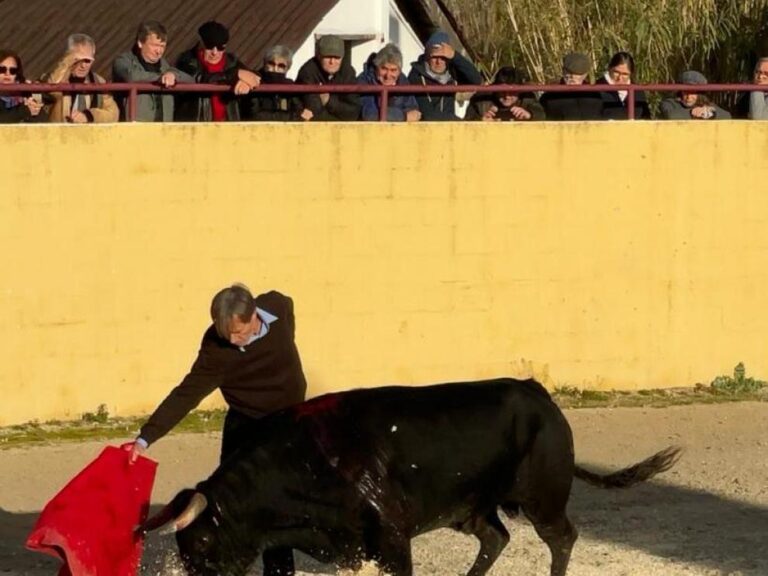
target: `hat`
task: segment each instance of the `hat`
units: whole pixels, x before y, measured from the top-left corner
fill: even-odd
[[[215,21],[207,21],[198,28],[198,34],[205,47],[209,49],[226,45],[229,40],[229,30],[222,24]]]
[[[693,70],[688,70],[679,75],[678,83],[685,84],[707,84],[707,80],[705,76],[700,72]]]
[[[438,30],[432,34],[427,41],[426,48],[443,44],[451,44],[451,40],[448,34],[444,31]]]
[[[582,75],[588,73],[591,67],[590,59],[584,53],[573,52],[566,55],[563,59],[563,69],[565,73]]]
[[[335,35],[324,35],[316,42],[315,53],[317,57],[332,57],[343,58],[345,50],[344,41],[339,37]]]

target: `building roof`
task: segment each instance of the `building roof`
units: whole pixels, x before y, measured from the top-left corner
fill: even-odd
[[[339,0],[141,0],[137,2],[122,0],[0,0],[0,49],[15,50],[23,60],[26,76],[33,79],[50,70],[65,51],[67,36],[72,33],[84,33],[94,37],[97,47],[95,71],[109,79],[111,75],[111,64],[117,55],[133,47],[137,26],[144,20],[158,20],[168,29],[169,39],[166,56],[170,62],[175,62],[177,56],[197,43],[197,27],[205,21],[215,19],[230,28],[229,48],[248,66],[259,67],[264,51],[274,44],[283,44],[296,51]],[[436,28],[442,28],[455,38],[458,46],[468,47],[442,0],[395,0],[397,6],[423,43]]]

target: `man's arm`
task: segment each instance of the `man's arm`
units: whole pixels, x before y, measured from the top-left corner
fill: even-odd
[[[161,77],[160,73],[148,71],[144,69],[133,54],[129,53],[123,53],[117,57],[113,63],[112,77],[115,82],[155,82]]]

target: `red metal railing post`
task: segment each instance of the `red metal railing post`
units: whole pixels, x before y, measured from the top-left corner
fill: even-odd
[[[130,88],[128,101],[127,120],[132,122],[136,121],[138,104],[138,91],[135,86]]]
[[[387,120],[387,112],[388,108],[389,92],[388,87],[382,85],[379,98],[379,112],[380,110],[379,119],[382,123]]]
[[[634,86],[630,85],[628,87],[627,99],[628,98],[627,108],[628,118],[630,120],[635,120],[635,94],[636,94]]]

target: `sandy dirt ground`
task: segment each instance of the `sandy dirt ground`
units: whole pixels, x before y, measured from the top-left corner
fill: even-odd
[[[684,456],[673,470],[649,483],[624,491],[604,491],[576,482],[570,504],[570,515],[580,532],[568,576],[612,575],[617,576],[768,575],[768,403],[738,403],[734,404],[682,406],[656,409],[631,408],[566,410],[566,414],[575,432],[577,461],[598,470],[617,468],[634,462],[667,445],[678,444],[685,448]],[[45,502],[103,448],[104,444],[91,442],[0,451],[0,576],[39,576],[56,574],[59,561],[24,549],[22,544]],[[160,462],[153,498],[155,504],[165,503],[179,488],[193,485],[215,468],[219,439],[217,434],[171,435],[154,446],[149,454]],[[415,574],[447,576],[467,573],[478,546],[472,538],[442,529],[414,540]],[[505,521],[513,537],[490,575],[549,575],[549,553],[524,519]],[[142,575],[179,575],[173,538],[149,536],[141,571]],[[334,574],[334,570],[297,553],[297,568],[302,576]],[[251,574],[262,574],[257,565]]]

